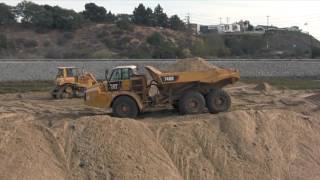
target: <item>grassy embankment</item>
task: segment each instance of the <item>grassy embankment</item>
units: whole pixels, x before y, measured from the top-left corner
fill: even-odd
[[[21,81],[17,82],[0,82],[0,92],[1,94],[8,93],[22,93],[26,92],[43,91],[49,91],[54,87],[54,83],[51,81]]]

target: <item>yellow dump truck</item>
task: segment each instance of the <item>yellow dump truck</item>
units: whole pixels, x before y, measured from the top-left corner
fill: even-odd
[[[144,112],[154,107],[161,106],[171,105],[175,108],[182,114],[197,114],[203,112],[206,106],[211,113],[217,113],[226,111],[230,108],[231,102],[230,96],[222,88],[239,80],[240,76],[238,70],[216,68],[205,71],[191,72],[162,72],[154,67],[150,66],[144,67],[149,73],[152,81],[148,81],[147,75],[137,73],[137,67],[133,65],[128,66],[120,66],[112,69],[111,76],[107,77],[107,71],[106,76],[107,82],[99,83],[88,89],[85,94],[85,105],[106,109],[111,108],[114,115],[118,117],[136,117],[140,112]],[[152,90],[158,92],[151,95],[150,90]]]

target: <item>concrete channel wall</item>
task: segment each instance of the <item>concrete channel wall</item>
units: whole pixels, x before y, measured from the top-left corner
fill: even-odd
[[[141,71],[145,65],[151,65],[164,70],[175,62],[175,60],[156,60],[152,59],[136,60],[133,59],[129,60],[97,60],[93,59],[85,60],[11,60],[0,60],[0,81],[17,81],[40,80],[53,80],[57,72],[57,66],[74,66],[80,68],[84,67],[85,71],[91,72],[99,79],[104,79],[104,74],[105,70],[120,65],[129,65],[133,64],[138,66]],[[320,59],[304,59],[300,60],[280,59],[274,59],[270,60],[266,59],[253,60],[237,59],[226,59],[222,60],[209,60],[209,62],[221,67],[240,69],[241,76],[252,77],[271,77],[286,76],[299,77],[320,77]]]

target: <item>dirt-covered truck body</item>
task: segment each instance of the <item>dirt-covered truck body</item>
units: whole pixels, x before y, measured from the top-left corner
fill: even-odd
[[[147,111],[150,108],[171,105],[177,109],[182,114],[194,114],[201,113],[206,106],[210,112],[215,113],[222,112],[228,110],[230,106],[231,100],[229,96],[222,88],[239,80],[240,76],[238,71],[229,69],[214,68],[203,71],[167,72],[162,72],[154,67],[150,66],[144,67],[149,73],[152,81],[148,81],[147,75],[141,75],[137,74],[136,66],[121,66],[113,69],[110,78],[103,83],[99,83],[88,89],[85,94],[85,104],[91,106],[102,108],[111,108],[114,115],[121,117],[135,117],[141,112]]]

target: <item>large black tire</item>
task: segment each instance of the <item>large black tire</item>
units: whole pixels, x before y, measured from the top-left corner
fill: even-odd
[[[209,112],[215,114],[221,112],[225,112],[229,110],[231,106],[231,99],[228,93],[225,91],[221,89],[217,89],[215,90],[210,92],[206,97],[206,102]]]
[[[72,86],[68,85],[63,86],[59,87],[59,89],[57,95],[56,95],[58,99],[63,99],[76,97],[73,95],[75,95],[74,88],[73,90]]]
[[[133,118],[137,117],[138,113],[139,113],[139,109],[135,101],[131,98],[127,96],[122,96],[115,99],[114,103],[113,101],[112,109],[113,115],[117,117],[124,118],[128,117],[129,118]]]
[[[203,112],[205,105],[205,100],[202,94],[198,92],[188,92],[182,96],[179,101],[179,106],[178,106],[180,114],[184,115],[187,114],[198,114]]]
[[[57,96],[59,89],[59,87],[55,87],[52,91],[51,94],[52,98],[57,99],[58,99],[58,96]]]

